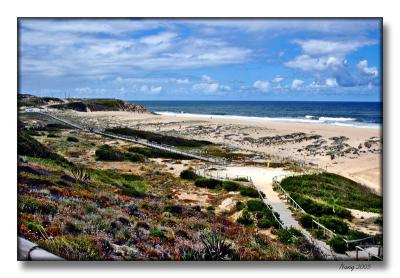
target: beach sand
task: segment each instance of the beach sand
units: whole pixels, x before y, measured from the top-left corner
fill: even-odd
[[[304,123],[279,122],[241,118],[202,117],[181,115],[156,115],[148,113],[116,112],[61,112],[63,114],[92,126],[105,127],[124,126],[200,140],[208,140],[216,143],[220,143],[243,150],[261,153],[277,159],[287,159],[299,161],[311,162],[328,171],[342,175],[354,180],[374,190],[380,195],[382,191],[381,184],[381,130],[377,128],[359,128],[348,126],[334,126]],[[339,145],[339,151],[334,152],[334,158],[329,154]]]

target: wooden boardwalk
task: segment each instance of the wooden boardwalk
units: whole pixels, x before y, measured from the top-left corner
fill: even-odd
[[[208,162],[219,165],[224,165],[227,163],[223,160],[212,157],[203,156],[189,151],[182,151],[175,148],[171,146],[147,141],[143,139],[126,136],[113,134],[113,133],[106,132],[102,130],[94,128],[86,128],[71,122],[67,120],[49,113],[39,112],[34,112],[46,116],[83,131],[100,135],[112,138],[126,141],[130,142],[165,151],[200,160]]]

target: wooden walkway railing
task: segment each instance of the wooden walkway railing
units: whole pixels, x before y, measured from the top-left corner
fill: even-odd
[[[204,168],[200,168],[202,169],[196,169],[195,171],[197,175],[205,177],[208,177],[220,180],[225,180],[236,181],[236,179],[241,178],[246,178],[248,183],[252,184],[252,188],[256,189],[258,193],[260,198],[268,207],[270,209],[275,220],[278,224],[281,229],[284,228],[284,225],[276,215],[276,213],[268,203],[268,199],[264,197],[262,193],[254,184],[250,176],[242,176],[236,175],[235,179],[226,175],[228,174],[219,176],[218,171],[216,176],[206,172]]]
[[[381,245],[362,245],[360,246],[356,246],[356,260],[359,260],[359,252],[366,252],[368,255],[368,260],[370,260],[373,258],[374,258],[381,261],[383,260],[383,246]],[[378,250],[377,254],[374,254],[368,251],[368,248],[378,248]]]
[[[277,176],[273,178],[273,186],[278,190],[285,196],[285,200],[294,208],[298,211],[302,212],[303,213],[308,213],[289,195],[291,194],[287,193],[285,189],[283,189],[278,180],[278,178],[283,178],[291,176],[295,176],[293,175],[284,175],[282,176]],[[329,236],[327,237],[332,238],[337,235],[336,234],[336,233],[326,227],[325,226],[314,219],[312,219],[312,228],[314,228],[314,224],[316,226],[318,230],[322,229],[323,231],[324,237]],[[361,244],[359,243],[367,242],[372,240],[374,244],[375,243],[375,239],[380,236],[383,236],[381,235],[373,235],[375,236],[370,236],[365,238],[353,240],[348,240],[344,238],[343,240],[346,244],[347,247],[352,244]],[[357,248],[359,245],[356,246],[356,247]],[[379,246],[381,245],[376,245]]]
[[[184,151],[178,150],[172,146],[150,142],[146,140],[122,135],[118,135],[94,128],[85,128],[76,124],[49,113],[39,112],[32,112],[47,116],[80,130],[87,132],[93,133],[108,137],[143,145],[149,147],[158,149],[177,154],[197,159],[213,163],[219,165],[227,165],[225,160],[218,159],[211,157],[202,156],[192,152],[188,151]]]

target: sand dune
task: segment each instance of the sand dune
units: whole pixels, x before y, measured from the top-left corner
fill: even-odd
[[[357,181],[381,194],[381,130],[376,128],[360,128],[344,126],[333,126],[317,124],[259,121],[242,118],[240,119],[211,118],[193,116],[144,114],[118,111],[119,112],[105,112],[77,113],[70,114],[77,119],[81,119],[90,124],[104,127],[117,126],[126,126],[164,133],[189,138],[202,139],[224,144],[246,150],[259,152],[280,159],[300,160],[317,164],[328,171],[340,174]],[[335,148],[337,144],[345,146],[341,151],[335,153],[333,159],[326,149]],[[292,136],[302,139],[298,142],[292,140]],[[305,133],[297,136],[296,133]],[[313,136],[319,137],[316,140]]]

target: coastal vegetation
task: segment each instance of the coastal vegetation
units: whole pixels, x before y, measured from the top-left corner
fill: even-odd
[[[208,141],[202,140],[198,140],[188,139],[166,135],[161,134],[148,131],[140,130],[124,127],[118,127],[116,128],[112,128],[106,129],[106,132],[114,133],[115,134],[135,137],[148,140],[150,142],[154,142],[158,144],[163,144],[175,146],[194,147],[201,147],[207,145],[212,145],[212,143]]]
[[[65,109],[69,109],[81,112],[96,111],[126,111],[143,113],[148,112],[143,106],[135,104],[131,104],[119,99],[78,99],[67,99],[67,102],[50,105],[49,104],[49,108],[65,110]]]
[[[309,230],[313,236],[319,239],[326,240],[333,250],[338,253],[345,253],[346,251],[354,249],[354,246],[348,246],[344,240],[353,240],[366,238],[370,235],[360,231],[352,229],[350,225],[353,216],[349,209],[382,213],[382,198],[372,191],[357,183],[344,177],[330,173],[319,173],[321,174],[305,175],[288,177],[282,180],[280,184],[290,195],[305,211],[298,216],[299,223],[305,228]],[[336,234],[330,238],[320,230],[316,229],[316,225],[313,220],[317,221]]]
[[[169,173],[147,158],[164,156],[144,148],[129,146],[93,135],[55,127],[32,136],[27,133],[27,128],[21,124],[18,133],[18,153],[19,157],[18,170],[18,234],[36,243],[42,248],[68,260],[277,260],[312,259],[316,257],[311,246],[304,247],[305,243],[293,244],[286,244],[267,235],[255,232],[255,229],[279,229],[272,214],[272,210],[255,199],[241,194],[236,194],[243,205],[233,206],[232,210],[224,213],[217,212],[218,203],[229,196],[230,192],[250,192],[255,189],[248,187],[245,182],[223,181],[209,179],[201,180],[190,167],[179,178]],[[194,205],[181,198],[181,194],[192,194],[200,190],[199,184],[206,197],[205,202]],[[254,222],[250,225],[245,225],[231,219],[231,215],[242,212],[242,219],[247,217]],[[129,165],[129,170],[125,168],[115,169],[120,161],[124,162],[121,166]],[[49,132],[56,132],[59,137],[47,138]],[[132,159],[132,154],[140,154],[143,159]],[[76,138],[79,142],[67,140],[68,137]],[[79,156],[71,155],[80,152]]]
[[[158,149],[154,149],[145,147],[140,147],[136,146],[134,147],[129,147],[128,150],[129,152],[137,154],[140,154],[148,158],[158,158],[175,159],[180,160],[184,159],[189,160],[193,158],[189,157],[180,154],[168,152],[163,150]]]
[[[286,178],[281,182],[281,186],[292,196],[297,197],[300,202],[307,203],[312,199],[316,201],[312,205],[316,207],[314,213],[318,216],[322,214],[330,214],[329,209],[325,206],[321,206],[322,203],[335,209],[341,217],[345,217],[348,213],[342,210],[344,208],[355,209],[365,211],[376,212],[381,213],[383,208],[382,201],[382,197],[378,195],[368,188],[361,185],[347,178],[331,173],[323,173],[319,174],[295,176]],[[302,202],[302,198],[306,200],[305,202]]]

